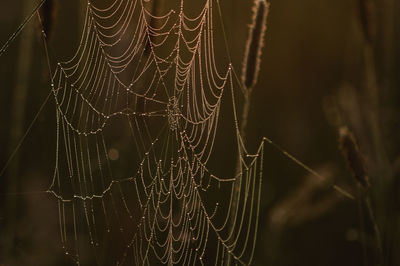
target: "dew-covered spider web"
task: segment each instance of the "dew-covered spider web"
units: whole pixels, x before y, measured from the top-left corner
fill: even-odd
[[[190,265],[195,264],[220,265],[230,261],[236,264],[250,264],[254,253],[260,202],[263,142],[254,154],[247,153],[240,135],[237,116],[235,94],[240,94],[240,85],[229,58],[228,46],[218,53],[215,45],[217,37],[222,42],[223,25],[219,23],[221,14],[218,0],[188,1],[113,0],[88,2],[80,45],[70,60],[58,63],[52,78],[52,90],[56,104],[57,134],[56,161],[53,180],[48,191],[57,200],[61,243],[66,253],[79,265],[93,260],[102,265],[148,265],[169,264]],[[224,161],[213,155],[219,130],[223,104],[228,106],[230,117],[222,117],[231,123],[232,147],[225,147],[227,157],[239,158],[238,170],[234,165],[226,167],[226,173],[216,173],[212,167]]]

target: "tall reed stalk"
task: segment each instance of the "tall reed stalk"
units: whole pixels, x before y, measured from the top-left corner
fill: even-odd
[[[13,153],[19,141],[23,137],[26,118],[26,103],[30,78],[31,66],[33,55],[32,51],[34,42],[34,24],[27,24],[20,36],[17,61],[16,64],[16,80],[12,98],[11,117],[11,124],[9,134],[9,145],[8,149],[10,154]],[[19,207],[19,197],[10,197],[7,202],[7,231],[9,235],[7,247],[8,247],[12,253],[15,246],[17,234],[17,211]],[[21,184],[21,173],[20,156],[18,152],[14,157],[7,170],[8,176],[7,180],[8,190],[14,193],[18,191]],[[34,1],[28,0],[24,0],[22,4],[22,14],[24,16],[30,12],[35,8]]]
[[[244,95],[244,101],[242,113],[240,121],[240,132],[241,144],[245,145],[246,141],[246,131],[248,122],[248,118],[251,102],[251,96],[253,89],[255,86],[259,75],[262,49],[264,45],[264,38],[265,36],[267,19],[269,11],[269,3],[265,0],[253,0],[253,12],[252,21],[249,28],[249,32],[246,44],[242,67],[241,84]],[[235,230],[236,219],[238,210],[238,198],[240,198],[242,173],[242,156],[240,148],[239,150],[235,173],[236,179],[234,183],[234,194],[232,198],[232,202],[230,214],[230,232]],[[231,259],[227,252],[226,265],[230,265]]]

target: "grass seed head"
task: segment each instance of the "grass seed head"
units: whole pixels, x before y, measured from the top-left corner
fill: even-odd
[[[242,77],[242,83],[248,90],[252,89],[257,81],[258,76],[260,68],[260,59],[264,42],[264,37],[265,35],[267,18],[269,10],[269,4],[264,0],[254,0],[252,23],[250,24],[249,33],[245,49],[245,53],[243,62]]]
[[[359,149],[359,147],[353,134],[347,127],[344,126],[339,129],[339,142],[341,150],[347,162],[348,166],[352,173],[357,183],[366,189],[370,186],[369,179],[366,171],[363,157]]]

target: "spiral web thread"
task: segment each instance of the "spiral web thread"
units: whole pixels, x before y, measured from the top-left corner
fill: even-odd
[[[56,103],[57,135],[56,162],[53,181],[48,191],[58,201],[60,236],[64,250],[78,264],[84,264],[92,259],[99,264],[130,265],[170,264],[188,265],[197,264],[216,265],[223,264],[228,258],[237,264],[250,264],[254,253],[259,209],[264,141],[260,145],[255,155],[248,155],[240,137],[235,106],[235,89],[241,85],[236,81],[233,67],[229,62],[222,67],[216,60],[227,55],[215,54],[213,14],[220,14],[213,9],[213,0],[205,1],[194,16],[188,15],[183,0],[160,14],[154,14],[151,1],[133,0],[115,0],[106,6],[102,3],[88,2],[84,27],[79,47],[71,60],[58,63],[52,79],[52,89]],[[219,178],[207,167],[212,157],[223,96],[227,93],[232,102],[232,120],[238,153],[241,161],[239,174]],[[233,197],[239,199],[234,215],[230,214]],[[234,189],[235,180],[239,180],[240,191]],[[124,140],[118,144],[115,138]],[[110,148],[120,145],[120,149]]]

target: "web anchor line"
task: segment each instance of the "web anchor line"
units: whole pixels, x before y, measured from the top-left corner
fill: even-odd
[[[323,176],[319,174],[311,168],[289,153],[274,142],[270,139],[264,136],[263,141],[266,142],[271,145],[284,155],[295,163],[300,166],[314,176],[320,179],[321,181],[325,179]],[[340,194],[351,200],[355,200],[356,199],[352,194],[348,192],[343,188],[339,186],[334,184],[333,186],[332,184],[332,188]]]
[[[20,25],[11,35],[7,41],[5,42],[0,50],[0,57],[6,52],[8,48],[11,44],[21,32],[29,21],[33,18],[35,14],[41,7],[46,1],[47,0],[41,0],[41,1],[33,10],[25,19]]]

